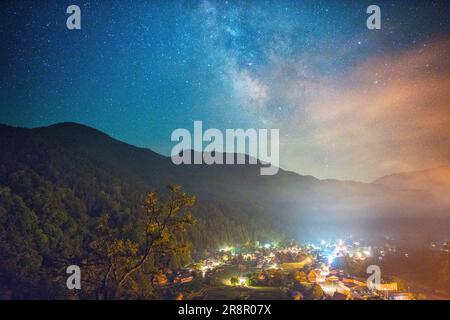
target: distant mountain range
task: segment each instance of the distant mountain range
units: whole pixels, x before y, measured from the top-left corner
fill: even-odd
[[[429,169],[425,170],[402,173],[398,173],[382,177],[372,182],[375,184],[382,185],[397,190],[405,190],[426,192],[434,195],[437,201],[445,203],[450,206],[450,166],[444,166],[442,167]]]
[[[150,189],[163,190],[168,183],[177,183],[199,198],[197,213],[201,218],[205,233],[202,242],[217,233],[209,233],[208,229],[218,229],[227,220],[231,229],[244,230],[248,237],[260,236],[260,232],[282,233],[291,237],[314,240],[349,235],[372,237],[377,236],[392,235],[412,240],[445,236],[449,236],[450,214],[450,166],[422,171],[395,174],[378,179],[372,183],[331,180],[320,180],[314,177],[281,170],[274,176],[260,176],[259,165],[174,165],[169,158],[147,149],[139,148],[119,141],[95,129],[75,123],[63,123],[46,127],[29,129],[0,125],[0,185],[21,197],[30,208],[34,207],[33,189],[45,183],[68,191],[88,214],[95,214],[104,210],[133,210],[138,204],[139,195]],[[225,231],[219,236],[221,241],[228,239]]]

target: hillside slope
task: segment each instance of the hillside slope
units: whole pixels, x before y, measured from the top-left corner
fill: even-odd
[[[437,186],[445,182],[446,176],[439,171],[425,182],[417,181],[416,175],[396,175],[378,180],[371,184],[347,181],[323,180],[282,170],[275,176],[260,176],[259,165],[173,165],[170,159],[147,149],[138,148],[119,141],[95,129],[75,123],[63,123],[43,128],[29,129],[0,126],[0,183],[19,195],[28,203],[34,202],[29,197],[35,187],[29,176],[29,172],[55,187],[62,188],[73,195],[89,216],[110,210],[120,212],[137,210],[140,198],[146,191],[154,189],[163,190],[168,183],[177,183],[199,198],[198,213],[204,223],[205,233],[197,242],[209,242],[212,233],[218,237],[213,244],[226,239],[235,240],[233,234],[244,234],[246,239],[252,238],[258,230],[270,231],[308,239],[321,236],[344,236],[350,234],[364,235],[379,234],[380,227],[386,233],[411,235],[411,231],[419,226],[440,233],[444,232],[441,221],[448,222],[450,205],[444,195],[431,192],[433,188],[447,190],[445,183],[443,189]],[[225,220],[231,225],[223,232],[218,232]],[[420,189],[407,186],[422,185]],[[215,230],[210,234],[206,229]],[[19,177],[28,176],[25,180]]]

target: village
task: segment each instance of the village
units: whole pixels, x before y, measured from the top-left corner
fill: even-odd
[[[207,257],[189,266],[185,269],[176,271],[167,269],[163,270],[152,278],[153,285],[168,298],[183,299],[274,299],[307,300],[407,300],[417,299],[417,295],[407,291],[396,282],[381,277],[381,282],[373,286],[367,279],[371,275],[360,272],[353,274],[348,262],[363,266],[366,259],[381,260],[388,254],[395,254],[396,247],[375,248],[356,241],[349,243],[339,240],[334,242],[323,241],[319,244],[298,245],[293,243],[256,243],[243,246],[225,246],[217,250]]]

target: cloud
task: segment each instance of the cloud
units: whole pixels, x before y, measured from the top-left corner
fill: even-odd
[[[394,172],[438,166],[450,162],[450,67],[448,59],[450,48],[447,42],[436,42],[407,51],[379,58],[372,58],[353,68],[337,80],[321,78],[309,84],[307,79],[291,79],[289,98],[297,103],[294,116],[283,125],[293,129],[292,138],[286,140],[284,144],[286,167],[298,171],[312,173],[318,176],[369,180],[382,175]]]
[[[280,160],[283,168],[324,178],[352,179],[369,181],[385,174],[439,166],[450,162],[450,89],[450,68],[448,58],[450,51],[448,41],[435,41],[418,44],[413,48],[392,51],[388,53],[378,50],[371,52],[377,41],[361,46],[361,42],[343,37],[342,43],[333,44],[308,42],[305,46],[296,42],[299,29],[294,24],[272,23],[264,24],[264,11],[257,11],[253,14],[237,9],[229,10],[205,0],[194,13],[195,21],[204,21],[202,28],[207,64],[213,68],[215,76],[219,77],[217,101],[213,103],[233,114],[238,114],[254,127],[280,128]]]

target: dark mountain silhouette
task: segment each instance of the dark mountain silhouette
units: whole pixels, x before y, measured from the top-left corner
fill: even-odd
[[[198,197],[197,214],[201,219],[204,232],[197,240],[197,244],[207,242],[212,245],[241,236],[246,239],[257,236],[281,233],[300,238],[313,239],[353,234],[359,236],[396,235],[411,239],[449,234],[444,226],[450,223],[450,205],[447,197],[440,193],[433,192],[436,180],[428,179],[426,183],[420,183],[421,188],[407,187],[417,185],[415,176],[421,173],[386,177],[371,183],[331,180],[321,180],[280,169],[276,176],[261,176],[259,165],[173,165],[170,158],[158,154],[148,149],[138,148],[119,141],[95,129],[75,123],[62,123],[47,127],[31,129],[17,128],[0,125],[0,185],[20,196],[32,210],[34,205],[33,191],[44,183],[64,190],[77,200],[69,214],[76,215],[76,207],[81,207],[90,216],[109,210],[120,212],[134,210],[138,206],[140,197],[144,192],[153,189],[163,190],[168,183],[177,183]],[[217,237],[216,241],[210,242],[210,237]],[[440,177],[440,170],[433,176]]]

